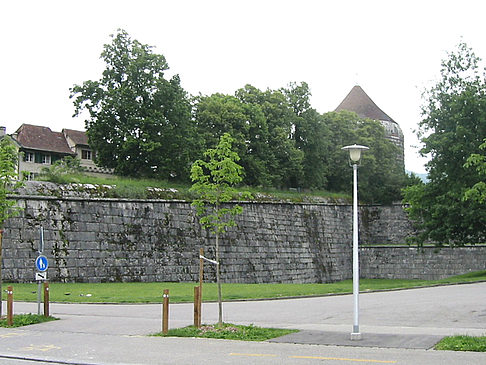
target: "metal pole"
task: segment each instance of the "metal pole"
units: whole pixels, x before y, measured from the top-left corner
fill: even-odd
[[[351,340],[361,340],[361,334],[359,330],[359,262],[358,239],[358,205],[357,182],[357,174],[358,166],[355,162],[353,165],[353,288],[354,308],[354,312],[353,331],[351,334]]]
[[[41,315],[41,299],[42,283],[39,279],[37,282],[37,310],[38,308],[37,313],[39,315]]]
[[[39,247],[38,251],[39,255],[43,255],[44,245],[44,235],[43,228],[41,225],[39,228]],[[41,299],[42,283],[39,279],[37,289],[37,299],[38,315],[41,315]]]

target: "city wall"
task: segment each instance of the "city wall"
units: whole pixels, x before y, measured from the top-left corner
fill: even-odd
[[[48,278],[52,281],[83,282],[143,281],[197,281],[199,270],[199,248],[203,248],[207,257],[214,258],[214,237],[201,227],[190,203],[170,200],[138,200],[74,197],[24,196],[15,197],[23,210],[19,216],[8,220],[5,228],[3,244],[3,277],[4,281],[21,282],[32,281],[35,273],[34,260],[38,254],[39,226],[44,227],[45,253],[49,260]],[[316,203],[312,204],[270,203],[243,203],[243,213],[236,218],[237,225],[221,237],[221,277],[224,282],[245,283],[314,283],[330,282],[352,278],[352,207],[347,204]],[[435,250],[429,249],[420,250],[394,246],[405,243],[406,235],[412,234],[413,230],[400,205],[388,206],[364,206],[360,207],[361,246],[361,276],[369,278],[421,278],[432,279],[486,268],[486,247]],[[205,266],[205,280],[215,280],[214,266],[208,262]]]

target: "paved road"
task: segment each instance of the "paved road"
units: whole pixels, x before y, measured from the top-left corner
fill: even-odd
[[[441,352],[432,350],[405,348],[410,343],[402,339],[433,339],[437,336],[460,334],[482,335],[486,333],[486,283],[480,283],[381,293],[367,293],[360,296],[360,313],[363,342],[347,343],[352,324],[352,295],[343,296],[250,302],[224,303],[224,318],[226,322],[301,329],[317,342],[308,343],[330,343],[330,345],[310,345],[298,338],[301,344],[260,342],[255,343],[214,340],[146,337],[145,335],[159,331],[161,326],[161,305],[95,305],[51,304],[51,313],[63,320],[17,329],[0,329],[0,364],[29,364],[29,360],[43,360],[55,363],[82,364],[295,364],[355,364],[359,362],[401,364],[486,364],[486,354]],[[192,304],[173,304],[170,308],[170,327],[176,327],[192,324]],[[217,304],[209,303],[203,307],[203,321],[209,323],[217,321]],[[37,305],[31,303],[15,303],[15,312],[37,312]],[[373,347],[366,347],[369,341]]]

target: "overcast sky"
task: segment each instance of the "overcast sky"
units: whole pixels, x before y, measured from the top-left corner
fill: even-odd
[[[419,122],[422,91],[438,80],[441,60],[463,39],[480,57],[486,57],[486,2],[479,0],[374,1],[275,0],[185,0],[163,1],[139,0],[27,1],[0,1],[0,27],[1,47],[0,70],[0,125],[7,126],[7,133],[12,133],[23,123],[47,126],[56,132],[66,128],[85,130],[82,118],[72,118],[73,108],[68,89],[74,84],[99,79],[105,64],[99,59],[103,44],[111,42],[110,34],[123,27],[134,39],[156,47],[155,52],[164,54],[170,66],[169,75],[179,73],[184,88],[191,94],[233,93],[247,83],[262,89],[283,87],[292,82],[306,81],[311,87],[313,107],[322,113],[334,110],[355,84],[359,84],[381,109],[398,122],[405,134],[406,168],[416,172],[424,172],[424,161],[416,154],[418,142],[413,132]]]

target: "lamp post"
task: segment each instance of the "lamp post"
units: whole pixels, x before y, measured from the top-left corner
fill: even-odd
[[[361,340],[361,334],[359,330],[359,262],[358,239],[358,206],[357,183],[357,175],[358,167],[361,155],[361,152],[369,149],[368,147],[355,144],[343,147],[340,149],[349,151],[350,163],[353,167],[353,287],[354,311],[353,330],[351,334],[351,340]]]

